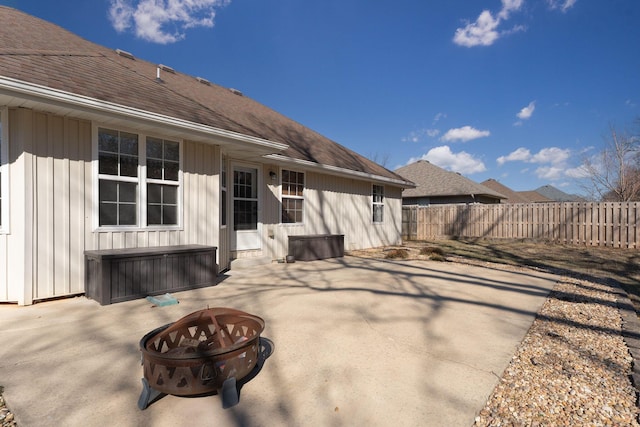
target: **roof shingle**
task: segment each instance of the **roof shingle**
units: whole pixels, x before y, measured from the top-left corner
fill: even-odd
[[[56,25],[8,7],[0,6],[0,75],[70,93],[121,105],[288,145],[284,155],[291,158],[341,168],[394,180],[404,180],[399,175],[304,126],[247,97],[215,84],[204,84],[194,77],[178,72],[173,73],[161,70],[161,80],[156,80],[158,65],[137,58],[131,59],[120,55],[114,50],[90,42]]]

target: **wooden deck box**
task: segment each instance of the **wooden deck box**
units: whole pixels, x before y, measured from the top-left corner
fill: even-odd
[[[325,235],[301,235],[288,237],[288,255],[292,255],[295,260],[307,261],[338,257],[344,257],[344,235],[333,235],[327,234]]]
[[[95,300],[103,305],[171,292],[181,291],[215,284],[217,273],[216,254],[217,248],[212,246],[193,245],[85,251],[85,293],[87,297]]]

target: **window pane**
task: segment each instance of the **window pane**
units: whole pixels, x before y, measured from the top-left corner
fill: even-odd
[[[166,204],[163,208],[163,215],[162,217],[164,226],[165,225],[173,225],[177,224],[177,208],[174,206],[166,206]]]
[[[148,178],[157,179],[162,179],[162,161],[160,160],[147,159],[147,176]]]
[[[118,183],[119,191],[119,202],[124,202],[135,203],[137,198],[137,184],[133,183],[126,183],[120,182],[122,183]]]
[[[157,159],[163,159],[162,152],[163,150],[162,145],[162,141],[154,138],[147,138],[147,145],[146,147],[147,157]]]
[[[164,180],[178,181],[179,173],[179,163],[175,162],[173,162],[165,161],[164,168]]]
[[[117,201],[117,187],[118,183],[115,181],[101,180],[99,182],[99,201],[102,202],[108,201],[115,202]]]
[[[101,174],[118,175],[118,158],[117,154],[110,154],[101,152],[99,155],[99,173]]]
[[[164,185],[166,186],[163,186],[163,203],[166,204],[177,204],[177,186],[168,185]]]
[[[178,162],[179,160],[179,145],[177,142],[165,141],[165,146],[164,159],[166,160]]]
[[[161,224],[162,212],[162,207],[159,205],[149,205],[147,208],[147,221],[148,225],[157,225]]]
[[[120,176],[138,177],[137,171],[138,161],[137,157],[127,156],[120,156]]]
[[[137,221],[136,220],[136,204],[119,204],[119,225],[136,225]]]
[[[118,153],[118,132],[113,130],[105,129],[99,129],[99,151],[108,151],[114,153]]]
[[[373,222],[383,222],[383,205],[374,205],[373,208]]]
[[[101,202],[99,205],[99,226],[108,225],[117,225],[117,203],[107,203]]]
[[[134,134],[122,132],[120,134],[120,153],[125,154],[133,155],[137,157],[138,155],[138,135]]]
[[[162,186],[160,185],[152,184],[148,184],[147,187],[147,202],[150,203],[157,204],[161,204],[162,202]]]
[[[257,230],[257,201],[235,200],[234,203],[234,230]]]

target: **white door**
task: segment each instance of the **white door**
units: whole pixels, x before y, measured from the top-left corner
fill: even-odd
[[[235,165],[233,168],[233,190],[232,219],[233,217],[232,249],[238,251],[243,250],[260,249],[261,245],[259,231],[259,212],[258,169],[253,167]]]

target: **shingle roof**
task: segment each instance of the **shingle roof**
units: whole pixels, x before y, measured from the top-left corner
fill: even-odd
[[[521,194],[511,189],[495,180],[496,179],[491,178],[481,182],[481,186],[482,185],[508,197],[501,202],[505,203],[526,203],[530,201]]]
[[[403,197],[427,197],[442,196],[481,195],[501,199],[507,198],[505,196],[493,190],[475,182],[455,172],[448,171],[430,163],[424,160],[421,160],[400,168],[396,169],[395,172],[400,175],[416,184],[416,188],[403,190]]]
[[[546,197],[538,192],[534,190],[530,190],[532,191],[522,191],[518,192],[522,197],[526,199],[526,202],[531,203],[531,202],[540,203],[552,202],[553,200]]]
[[[178,72],[161,71],[161,82],[156,80],[157,65],[137,58],[131,59],[120,55],[114,50],[90,42],[56,25],[8,7],[0,6],[0,77],[6,77],[74,94],[167,116],[195,123],[289,145],[282,154],[290,158],[341,168],[394,180],[403,180],[397,174],[304,126],[247,97],[215,84],[204,84],[194,77]]]

